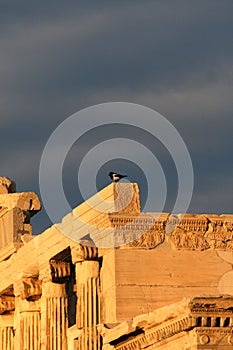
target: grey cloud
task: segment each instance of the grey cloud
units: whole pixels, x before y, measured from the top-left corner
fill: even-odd
[[[11,74],[16,76],[15,88],[17,88],[17,80],[22,81],[25,89],[29,89],[36,85],[47,90],[52,86],[56,86],[56,90],[73,89],[95,89],[100,86],[120,86],[127,84],[133,89],[141,89],[157,80],[160,85],[173,82],[177,84],[184,81],[189,69],[194,73],[197,68],[212,75],[216,73],[218,59],[223,59],[231,49],[230,42],[231,36],[228,30],[229,14],[225,11],[223,6],[210,13],[208,18],[210,23],[206,23],[207,7],[199,7],[185,6],[179,9],[175,6],[165,6],[160,4],[161,8],[150,2],[149,6],[123,6],[108,12],[102,11],[87,17],[77,19],[74,15],[67,18],[53,18],[41,23],[31,23],[19,29],[11,42],[11,37],[5,46],[10,45],[6,59],[13,59],[17,53],[17,63],[15,67],[11,64]],[[217,10],[223,13],[225,33],[219,37],[220,16]],[[204,13],[200,17],[200,9]],[[211,25],[211,30],[207,24]]]
[[[1,172],[17,180],[21,189],[38,191],[38,170],[41,152],[49,136],[59,123],[78,110],[93,104],[112,101],[128,101],[145,105],[156,110],[168,118],[178,130],[189,148],[194,162],[194,168],[197,179],[191,210],[208,211],[232,208],[231,194],[228,189],[231,185],[232,129],[232,1],[207,0],[200,2],[183,0],[157,1],[122,1],[114,2],[104,1],[92,2],[69,1],[65,3],[59,1],[46,3],[21,0],[1,5],[0,24],[1,31],[0,42],[1,49],[0,70],[0,116]],[[87,140],[79,146],[79,156],[99,139],[96,133],[91,141]],[[72,161],[67,166],[72,169]],[[107,185],[104,179],[101,185]]]

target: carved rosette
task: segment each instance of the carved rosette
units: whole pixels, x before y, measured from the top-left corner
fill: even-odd
[[[228,346],[233,344],[233,332],[232,328],[217,328],[219,329],[213,328],[202,328],[196,330],[197,334],[197,349],[205,349],[205,345],[207,345],[209,349],[216,348],[223,348],[227,347],[228,350]],[[231,348],[230,346],[229,349]]]

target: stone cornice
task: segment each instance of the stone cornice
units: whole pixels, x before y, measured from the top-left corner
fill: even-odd
[[[128,350],[139,349],[143,347],[148,347],[152,345],[157,342],[164,340],[172,336],[192,328],[192,320],[188,315],[187,317],[179,318],[173,321],[173,320],[159,327],[149,329],[145,329],[143,333],[138,335],[134,338],[116,346],[115,349],[120,350]]]
[[[215,342],[220,341],[224,344],[233,344],[233,314],[232,309],[233,301],[233,297],[222,298],[205,297],[207,298],[196,298],[188,300],[159,309],[149,314],[141,315],[137,316],[132,320],[128,322],[124,322],[108,329],[108,327],[103,325],[99,326],[99,330],[103,337],[103,349],[108,349],[110,345],[112,349],[125,350],[134,350],[144,348],[167,339],[177,334],[194,329],[197,334],[198,344],[202,345],[210,343],[215,345]],[[206,309],[210,310],[206,316]]]
[[[150,345],[149,339],[160,339],[165,334],[170,336],[192,326],[191,321],[191,317],[189,305],[191,299],[186,299],[181,302],[167,306],[161,308],[149,313],[136,316],[130,321],[119,324],[114,327],[100,326],[99,330],[103,336],[103,340],[104,344],[108,343],[116,346],[120,346],[122,342],[121,337],[128,337],[127,343],[132,344],[132,349],[134,349],[133,344],[139,341],[138,345],[142,343]],[[131,334],[136,332],[139,333],[131,340]]]
[[[141,213],[138,215],[133,215],[123,214],[125,215],[113,214],[109,214],[109,229],[112,228],[115,232],[116,237],[119,236],[121,242],[123,236],[126,240],[120,244],[128,244],[124,248],[130,247],[152,249],[165,241],[171,243],[174,249],[183,250],[214,250],[233,251],[233,215],[222,215],[186,214],[179,220],[179,216],[171,215],[167,213]],[[171,233],[166,233],[168,226]]]

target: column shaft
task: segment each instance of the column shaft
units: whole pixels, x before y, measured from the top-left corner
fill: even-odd
[[[39,311],[27,312],[21,312],[20,319],[20,332],[21,336],[20,343],[20,349],[23,350],[40,350],[40,313]]]
[[[13,327],[9,327],[3,328],[1,326],[0,331],[0,349],[9,350],[13,350],[14,348],[13,330]]]
[[[78,295],[77,314],[77,327],[82,330],[81,336],[78,341],[78,350],[100,350],[100,337],[97,331],[97,324],[100,322],[99,317],[100,313],[99,306],[99,263],[96,261],[84,261],[76,264],[76,271],[77,291]]]
[[[42,317],[42,324],[43,328],[42,335],[42,349],[49,350],[67,350],[67,342],[68,314],[68,303],[65,288],[65,284],[55,283],[51,282],[43,283],[42,290]]]

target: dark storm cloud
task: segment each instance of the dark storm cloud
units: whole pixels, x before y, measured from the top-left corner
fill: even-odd
[[[15,91],[18,95],[22,90],[22,83],[26,93],[37,94],[39,89],[51,93],[51,89],[55,88],[57,93],[66,94],[74,90],[79,91],[92,91],[98,88],[105,88],[121,86],[139,91],[152,86],[161,89],[177,86],[191,80],[199,84],[209,80],[216,80],[220,71],[230,64],[229,54],[232,50],[230,25],[231,17],[229,11],[220,4],[207,2],[209,6],[194,6],[189,2],[179,2],[183,6],[179,7],[173,2],[150,2],[146,7],[144,3],[130,5],[126,2],[123,6],[98,9],[80,16],[77,8],[73,11],[62,13],[56,13],[56,17],[45,16],[40,22],[37,17],[9,28],[2,43],[3,51],[2,69],[7,75],[5,90]]]
[[[232,205],[229,188],[232,184],[232,107],[232,21],[233,5],[231,0],[189,1],[185,0],[155,1],[99,1],[95,2],[85,1],[51,1],[47,3],[26,1],[2,2],[0,14],[0,110],[1,174],[14,178],[20,183],[21,190],[38,190],[38,172],[40,157],[44,146],[50,134],[64,119],[81,108],[97,103],[113,101],[127,101],[142,104],[155,109],[168,118],[181,134],[189,149],[194,162],[194,173],[198,177],[192,210],[207,211],[208,201],[199,200],[204,196],[215,198],[212,210],[218,211],[218,206],[227,210]],[[87,150],[90,144],[87,139],[85,144],[79,146]],[[220,181],[222,186],[214,191]]]

